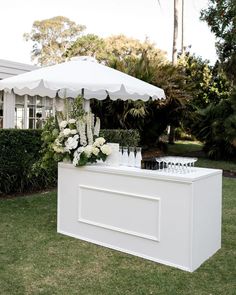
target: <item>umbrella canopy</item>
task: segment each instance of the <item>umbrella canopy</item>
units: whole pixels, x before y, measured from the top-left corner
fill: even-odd
[[[41,96],[56,97],[57,95],[61,98],[65,98],[69,97],[74,98],[81,94],[87,99],[95,98],[101,100],[106,99],[108,95],[113,100],[120,99],[124,100],[131,99],[136,100],[140,99],[145,101],[150,98],[157,99],[165,98],[164,92],[162,89],[135,78],[119,71],[98,63],[93,58],[81,57],[81,58],[55,65],[42,68],[26,73],[9,78],[4,79],[0,81],[0,90],[4,90],[6,92],[10,92],[13,90],[15,94],[22,95],[26,94],[32,96],[37,95]]]

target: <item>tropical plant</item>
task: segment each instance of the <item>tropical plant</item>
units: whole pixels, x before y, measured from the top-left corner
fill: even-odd
[[[159,60],[154,58],[150,59],[147,52],[143,51],[140,57],[132,60],[126,61],[126,65],[130,66],[126,68],[126,72],[134,76],[152,84],[160,87],[164,89],[166,94],[167,99],[163,101],[150,101],[146,102],[140,101],[126,101],[124,102],[119,100],[114,102],[107,100],[100,102],[94,101],[92,104],[92,111],[102,118],[102,128],[116,128],[139,129],[142,144],[149,145],[155,145],[158,143],[159,137],[170,123],[178,127],[185,110],[185,101],[190,98],[186,86],[184,73],[181,67],[176,67],[169,63],[165,62],[159,63]],[[120,66],[121,61],[118,61]]]
[[[207,107],[196,112],[195,121],[192,126],[192,131],[196,138],[204,142],[204,149],[209,157],[213,159],[230,159],[236,157],[236,91],[234,91],[229,99],[225,99],[216,104],[212,103]]]

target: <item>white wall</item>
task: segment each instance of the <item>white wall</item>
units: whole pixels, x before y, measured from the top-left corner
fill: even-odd
[[[8,92],[4,92],[3,109],[3,128],[14,128],[14,122],[15,104],[15,95],[13,92],[9,93]]]
[[[0,79],[4,79],[10,77],[20,74],[24,73],[37,69],[38,67],[31,65],[16,62],[0,59]]]
[[[37,66],[30,65],[16,62],[0,59],[0,80],[24,73],[34,70],[38,68]],[[10,93],[4,93],[3,115],[3,128],[14,128],[14,122],[15,102],[15,96],[13,93],[9,94]]]

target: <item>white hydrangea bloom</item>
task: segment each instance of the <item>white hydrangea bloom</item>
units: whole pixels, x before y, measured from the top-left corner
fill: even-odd
[[[63,130],[63,135],[67,137],[68,136],[71,134],[71,130],[68,128],[67,128]]]
[[[75,124],[76,122],[76,120],[74,119],[69,119],[68,123],[71,124]]]
[[[106,144],[102,145],[104,146],[100,146],[102,147],[100,148],[103,154],[107,155],[107,156],[111,154],[112,152],[112,150],[110,146]]]
[[[102,146],[105,142],[105,139],[103,137],[99,137],[95,139],[94,146],[98,147]]]
[[[76,129],[73,129],[71,130],[71,134],[74,134],[72,135],[77,134],[77,130]]]
[[[98,155],[99,151],[100,150],[96,147],[94,147],[92,148],[92,152],[96,157]]]
[[[67,126],[68,122],[66,121],[61,121],[59,125],[61,129],[62,128],[65,128]]]
[[[68,150],[72,150],[77,148],[78,144],[78,136],[75,135],[74,137],[69,137],[65,143],[65,148]]]
[[[87,157],[90,157],[91,155],[93,150],[93,146],[91,145],[87,145],[84,149],[84,151]]]
[[[84,152],[85,147],[84,149],[84,147],[79,147],[74,153],[74,157],[81,154],[83,152]]]

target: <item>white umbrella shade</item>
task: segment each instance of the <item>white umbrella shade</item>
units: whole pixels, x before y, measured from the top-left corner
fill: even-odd
[[[4,90],[6,92],[10,92],[13,90],[15,94],[22,95],[26,94],[31,96],[38,95],[43,97],[47,96],[52,98],[58,96],[61,98],[65,98],[69,97],[74,98],[83,93],[84,98],[87,99],[95,98],[99,100],[107,99],[108,94],[111,100],[121,99],[124,100],[131,99],[136,100],[140,99],[146,101],[150,98],[157,99],[165,98],[164,92],[162,89],[147,83],[143,81],[121,72],[93,61],[93,60],[86,58],[79,58],[81,59],[74,60],[51,66],[42,68],[26,73],[5,79],[0,81],[0,90]]]

